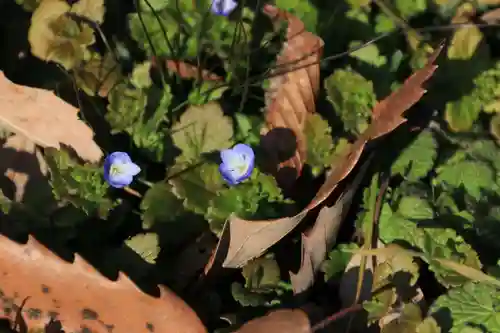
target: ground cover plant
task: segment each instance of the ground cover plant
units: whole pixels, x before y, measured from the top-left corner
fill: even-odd
[[[307,0],[245,1],[177,0],[18,0],[1,2],[0,110],[1,148],[0,296],[3,332],[278,332],[500,333],[500,132],[500,96],[499,1]]]

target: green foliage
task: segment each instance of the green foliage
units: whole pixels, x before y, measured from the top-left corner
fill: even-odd
[[[146,233],[142,234],[138,234],[129,239],[125,241],[125,244],[135,252],[141,256],[145,261],[151,264],[154,264],[160,250],[159,243],[159,236],[155,233]]]
[[[358,134],[367,128],[369,120],[371,116],[371,111],[377,100],[373,88],[373,83],[367,80],[361,75],[348,67],[347,69],[338,69],[332,75],[325,79],[325,86],[328,97],[328,99],[335,109],[335,111],[342,121],[346,131],[351,133]]]
[[[232,145],[233,129],[232,119],[224,115],[222,109],[218,103],[214,102],[201,106],[191,106],[184,112],[178,122],[173,125],[172,130],[172,135],[173,143],[183,152],[177,159],[177,163],[195,163],[199,158],[200,154],[207,153],[228,148]]]
[[[498,289],[492,286],[482,283],[476,283],[470,282],[462,286],[452,289],[446,294],[440,297],[435,301],[430,310],[434,314],[441,325],[449,325],[449,319],[445,317],[450,315],[452,320],[452,326],[450,332],[463,332],[467,328],[477,328],[481,327],[489,332],[500,332],[500,295]]]

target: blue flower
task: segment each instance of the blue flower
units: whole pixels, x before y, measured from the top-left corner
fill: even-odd
[[[123,152],[114,152],[107,156],[104,162],[104,177],[107,182],[113,187],[118,188],[122,188],[129,185],[133,181],[133,177],[137,175],[141,170],[139,166],[132,162],[131,158],[127,153]]]
[[[233,0],[212,0],[211,9],[212,13],[218,15],[227,16],[237,7],[237,3]]]
[[[231,185],[236,185],[250,177],[254,168],[255,157],[254,152],[250,146],[243,144],[237,144],[231,149],[223,150],[220,154],[222,162],[219,167],[219,170],[223,178]]]

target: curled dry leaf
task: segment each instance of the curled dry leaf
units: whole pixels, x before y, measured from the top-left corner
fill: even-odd
[[[0,269],[2,278],[0,303],[3,315],[14,321],[20,305],[25,301],[21,312],[29,330],[43,328],[52,318],[61,322],[64,331],[69,332],[118,333],[141,332],[154,332],[205,333],[206,329],[193,311],[179,298],[166,288],[160,287],[161,297],[154,297],[144,293],[125,275],[121,272],[117,281],[112,281],[101,275],[77,254],[73,263],[65,262],[31,237],[26,245],[17,244],[1,234],[0,239]]]
[[[93,131],[77,117],[78,109],[56,96],[52,91],[18,85],[11,81],[0,71],[0,125],[5,126],[14,133],[23,135],[42,147],[49,147],[60,149],[62,144],[69,146],[83,159],[92,162],[99,161],[103,154],[100,148],[93,140]]]
[[[347,213],[352,202],[353,197],[363,178],[371,160],[366,161],[355,178],[352,183],[347,185],[344,191],[339,197],[333,206],[323,206],[320,211],[313,227],[302,234],[302,252],[301,265],[297,273],[290,272],[291,283],[294,293],[297,294],[306,290],[313,284],[315,276],[323,261],[327,253],[335,243],[339,228]]]
[[[401,87],[376,105],[373,111],[372,123],[346,151],[331,167],[331,171],[326,180],[310,203],[300,212],[294,216],[268,220],[260,220],[254,221],[241,219],[233,215],[229,217],[224,228],[229,227],[229,236],[229,246],[223,263],[223,267],[237,268],[241,267],[250,260],[259,256],[295,228],[311,209],[315,208],[328,198],[338,185],[355,167],[368,141],[384,135],[392,131],[406,121],[402,114],[419,100],[425,92],[421,85],[434,73],[437,67],[434,62],[443,48],[443,43],[431,56],[426,66],[421,69],[408,78]],[[219,246],[216,252],[225,250],[223,246]],[[219,244],[223,241],[222,237]]]
[[[266,135],[274,129],[286,128],[292,131],[295,137],[277,135],[263,141],[263,146],[268,154],[278,180],[283,186],[289,186],[300,174],[306,158],[306,141],[304,130],[307,114],[315,112],[315,100],[320,84],[320,69],[319,65],[324,43],[322,39],[306,30],[302,21],[296,17],[271,5],[264,5],[263,12],[274,20],[286,20],[288,24],[284,46],[276,61],[277,68],[270,72],[273,77],[269,81],[269,87],[266,93],[266,127],[261,134]],[[280,140],[295,140],[292,147],[293,151],[284,151],[285,147],[290,145]],[[295,177],[290,177],[288,172],[280,172],[289,169],[295,170]]]
[[[277,310],[269,313],[263,317],[257,318],[246,323],[238,330],[234,333],[249,333],[262,332],[285,333],[312,333],[310,322],[306,313],[299,309],[294,309],[290,310]]]
[[[168,70],[178,75],[184,79],[196,79],[200,77],[204,80],[209,81],[223,81],[223,78],[205,69],[201,69],[194,65],[181,61],[169,60],[165,60],[165,65]],[[152,62],[153,66],[158,65],[158,59],[155,57],[153,57]]]

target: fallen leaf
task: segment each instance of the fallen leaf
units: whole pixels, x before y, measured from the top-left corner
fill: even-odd
[[[306,313],[299,309],[287,310],[279,310],[273,311],[262,317],[254,319],[248,322],[235,332],[233,333],[250,333],[261,332],[284,333],[312,333],[310,322]]]
[[[14,186],[14,193],[9,196],[9,189],[11,186],[2,180],[0,183],[0,188],[7,197],[16,202],[23,202],[27,204],[38,201],[42,198],[51,198],[51,188],[47,176],[48,169],[41,153],[37,148],[35,144],[23,136],[17,135],[13,135],[5,141],[0,150],[0,169],[3,174]]]
[[[481,20],[489,24],[494,24],[500,21],[500,8],[496,8],[486,12],[480,16],[480,20]]]
[[[35,143],[43,147],[49,147],[61,149],[61,143],[70,147],[83,159],[92,162],[96,162],[100,160],[103,154],[100,148],[93,140],[93,131],[77,117],[78,109],[56,96],[52,91],[18,85],[11,81],[0,71],[0,124],[5,126],[14,133],[25,136]]]
[[[315,98],[320,86],[320,69],[319,62],[322,52],[324,43],[321,38],[305,30],[304,23],[298,18],[271,5],[266,4],[263,9],[265,14],[275,20],[286,20],[288,24],[286,35],[286,41],[283,48],[276,61],[277,69],[272,70],[268,88],[266,92],[266,127],[261,134],[265,136],[274,129],[285,128],[291,130],[295,137],[291,138],[287,137],[286,141],[294,140],[292,152],[283,152],[282,136],[276,136],[269,140],[263,140],[263,146],[268,154],[278,181],[284,186],[290,186],[300,174],[306,158],[306,138],[304,132],[307,114],[315,112]],[[295,170],[295,177],[291,177],[286,173],[280,171],[285,168]]]
[[[250,260],[259,256],[286,235],[298,225],[311,209],[315,208],[328,198],[342,180],[349,175],[356,165],[368,141],[382,136],[392,131],[407,120],[402,115],[424,95],[425,91],[421,86],[433,73],[437,67],[434,62],[444,46],[442,44],[431,56],[426,66],[416,72],[406,80],[404,84],[397,90],[376,105],[373,111],[372,123],[358,138],[334,163],[331,167],[331,171],[325,182],[311,201],[301,212],[294,216],[276,219],[251,221],[242,219],[234,215],[230,216],[224,227],[229,229],[229,246],[223,263],[223,267],[238,268]]]
[[[334,205],[322,207],[312,228],[302,234],[302,251],[301,266],[296,274],[290,272],[290,277],[293,290],[295,294],[305,291],[313,284],[315,276],[325,258],[327,253],[335,243],[338,231],[348,211],[355,193],[363,178],[369,165],[370,160],[365,162],[361,169],[351,184],[347,185],[344,191],[337,200]]]
[[[373,111],[371,125],[363,135],[369,140],[378,138],[392,131],[399,126],[408,120],[403,117],[403,113],[420,100],[426,91],[422,86],[434,73],[438,66],[434,63],[444,47],[444,43],[442,43],[433,53],[429,58],[426,65],[421,69],[414,73],[396,90],[383,100],[376,105]]]
[[[14,242],[0,234],[0,251],[2,255],[0,261],[0,269],[2,276],[2,295],[0,303],[4,315],[14,321],[17,311],[13,311],[26,299],[22,314],[29,329],[41,329],[53,318],[61,322],[64,331],[73,332],[85,330],[97,333],[109,333],[111,326],[114,333],[144,332],[148,331],[190,333],[206,333],[206,329],[191,308],[169,290],[160,286],[161,296],[155,297],[144,293],[124,274],[120,272],[117,281],[111,281],[99,273],[77,254],[73,263],[65,262],[31,237],[25,246]],[[36,316],[32,313],[36,310]]]

